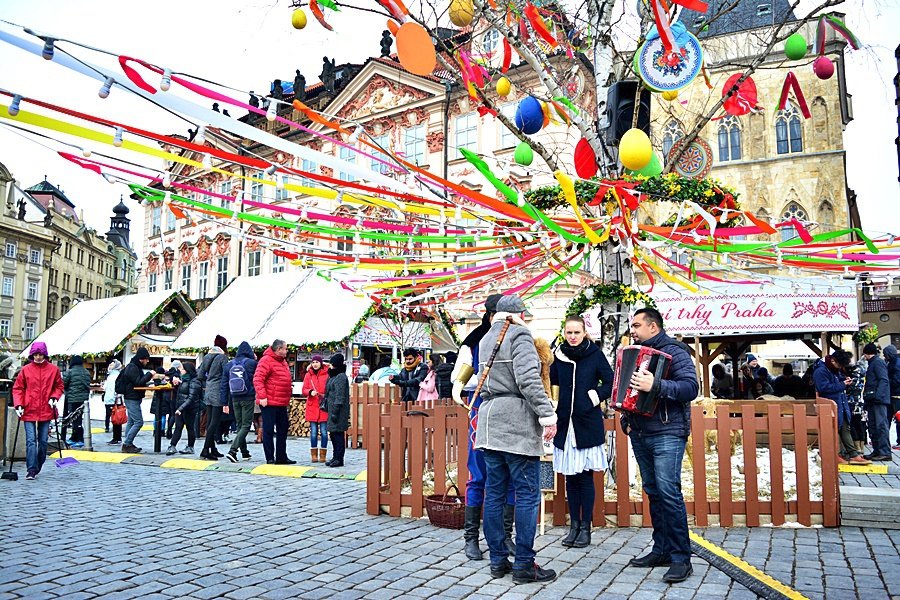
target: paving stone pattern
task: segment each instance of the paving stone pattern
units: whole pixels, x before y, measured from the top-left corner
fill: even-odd
[[[624,568],[628,560],[649,550],[651,531],[637,528],[596,530],[591,548],[567,550],[558,544],[566,530],[552,527],[537,542],[539,564],[558,570],[560,577],[551,584],[514,586],[509,578],[491,580],[487,562],[467,562],[461,553],[461,532],[434,528],[428,521],[367,516],[364,509],[365,489],[363,482],[259,477],[227,472],[195,472],[87,462],[57,470],[50,459],[36,481],[1,482],[0,525],[4,547],[0,557],[0,598],[131,599],[208,598],[464,598],[472,600],[491,598],[658,599],[754,598],[754,594],[695,556],[695,574],[686,582],[671,587],[661,582],[664,569],[645,570]],[[856,598],[871,600],[900,596],[900,532],[869,529],[715,529],[697,532],[811,598]]]

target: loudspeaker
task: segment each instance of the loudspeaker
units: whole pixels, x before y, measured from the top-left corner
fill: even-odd
[[[614,83],[608,88],[607,103],[607,109],[609,117],[609,126],[604,132],[604,138],[607,144],[617,144],[625,132],[631,129],[632,125],[637,87],[640,83],[636,81],[619,81]],[[650,135],[650,121],[651,93],[645,87],[640,93],[640,106],[638,114],[637,127]]]

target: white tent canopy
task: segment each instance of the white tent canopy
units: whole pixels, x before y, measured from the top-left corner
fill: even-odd
[[[253,348],[266,346],[276,339],[281,339],[290,344],[322,344],[339,341],[347,337],[372,304],[368,297],[343,287],[339,281],[322,277],[310,268],[254,277],[242,276],[233,280],[172,344],[173,350],[203,349],[211,347],[217,334],[224,336],[232,348],[246,340]]]
[[[66,356],[90,354],[115,353],[123,345],[135,330],[154,313],[166,305],[173,296],[180,296],[179,292],[169,291],[128,295],[103,299],[78,302],[61,318],[34,340],[44,342],[51,356]],[[192,317],[193,311],[183,298],[180,303],[187,313]],[[20,358],[27,358],[30,346],[20,354]]]
[[[765,360],[775,360],[779,361],[786,360],[814,360],[820,357],[801,341],[797,340],[791,340],[781,344],[777,345],[773,343],[768,344],[757,354],[757,358]]]

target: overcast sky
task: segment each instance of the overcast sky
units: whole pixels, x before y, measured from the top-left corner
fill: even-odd
[[[381,17],[365,17],[368,26],[359,26],[360,16],[348,10],[337,13],[325,11],[336,32],[327,32],[309,15],[309,25],[301,32],[290,27],[290,2],[270,0],[161,0],[142,4],[109,0],[0,0],[0,18],[49,34],[128,55],[245,90],[265,91],[272,78],[292,80],[296,68],[303,72],[309,85],[317,81],[324,53],[340,62],[359,61],[379,53],[379,38],[385,22]],[[844,140],[847,153],[848,185],[858,193],[864,228],[874,234],[889,232],[900,235],[900,189],[895,138],[897,134],[895,96],[892,79],[897,72],[893,51],[900,42],[900,3],[895,0],[857,0],[836,8],[847,13],[847,23],[868,47],[864,51],[847,53],[849,91],[853,97],[854,120],[846,128]],[[185,133],[189,125],[119,90],[103,101],[97,97],[98,83],[0,42],[0,88],[164,133]],[[0,126],[0,159],[25,188],[47,178],[70,196],[91,226],[105,233],[113,207],[127,190],[123,185],[112,185],[58,157],[55,152],[25,140]],[[139,238],[143,219],[132,202],[132,230]],[[74,48],[75,55],[100,62],[99,56]],[[139,252],[139,239],[132,239]]]

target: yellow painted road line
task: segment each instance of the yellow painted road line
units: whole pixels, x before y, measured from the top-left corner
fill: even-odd
[[[768,598],[775,597],[782,597],[794,600],[808,600],[805,596],[746,562],[703,538],[694,532],[690,532],[691,541],[710,553],[737,569],[750,578],[763,585],[774,593],[765,594],[765,590],[760,590],[757,586],[749,585],[744,581],[737,580],[756,593]]]
[[[159,467],[167,468],[187,470],[202,471],[213,465],[211,462],[202,460],[181,458],[177,458],[164,461]]]
[[[63,450],[62,457],[72,457],[79,461],[86,462],[113,463],[120,463],[127,459],[138,455],[133,453],[95,452],[75,450]],[[58,451],[48,458],[59,457],[59,452]]]
[[[838,466],[839,472],[866,474],[876,474],[883,475],[888,474],[889,470],[888,465],[862,465],[840,464]]]
[[[354,479],[356,481],[367,481],[367,470],[364,470],[358,474]]]
[[[249,473],[257,475],[263,475],[287,477],[292,477],[299,478],[313,467],[288,465],[265,464],[256,467]]]

